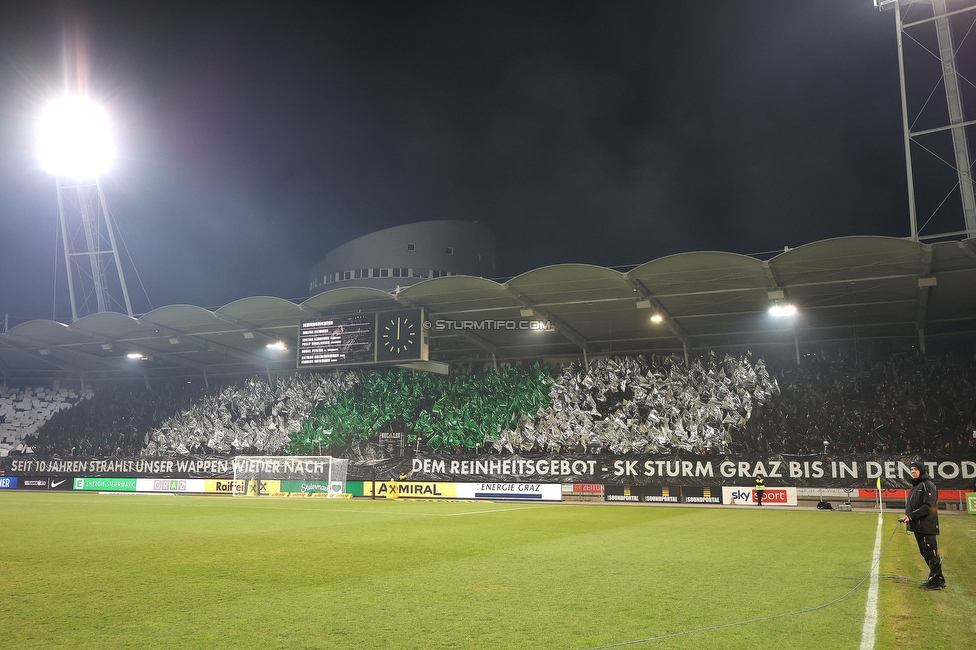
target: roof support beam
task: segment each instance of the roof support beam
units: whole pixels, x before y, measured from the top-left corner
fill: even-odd
[[[688,351],[690,338],[687,332],[675,319],[670,313],[651,292],[641,280],[632,277],[628,277],[628,281],[642,299],[648,302],[663,319],[668,328],[683,345],[685,365],[689,366],[689,353]]]
[[[214,316],[218,319],[245,329],[259,335],[271,343],[284,342],[293,349],[296,347],[297,343],[296,339],[289,337],[273,336],[267,333],[260,327],[250,322],[239,319],[214,312]]]
[[[589,341],[563,321],[552,314],[540,306],[533,303],[525,296],[521,292],[504,283],[503,287],[506,291],[527,308],[532,309],[534,315],[539,318],[547,320],[554,326],[555,330],[582,349],[585,354],[598,352]]]
[[[160,357],[175,360],[178,364],[188,366],[200,370],[205,370],[206,366],[198,362],[186,359],[180,356],[168,352],[164,352],[135,343],[125,339],[119,339],[102,335],[98,335],[89,331],[73,328],[72,331],[85,336],[93,340],[112,345],[123,344],[144,355]]]
[[[925,344],[924,332],[927,322],[927,306],[930,295],[931,287],[936,286],[936,278],[930,274],[931,270],[932,252],[932,246],[928,244],[923,246],[920,263],[922,267],[922,272],[918,279],[918,286],[919,290],[917,307],[916,312],[916,328],[918,331],[920,349],[924,355],[926,351]]]
[[[205,351],[208,349],[213,349],[246,362],[263,368],[268,365],[268,360],[246,352],[207,339],[199,335],[192,334],[150,321],[145,321],[150,323],[162,332],[166,332],[174,337],[193,341],[198,347],[198,351]],[[173,357],[182,361],[183,357]]]
[[[968,256],[976,259],[976,254],[971,247],[969,247],[965,241],[957,241],[956,243],[958,248],[959,248]]]
[[[499,351],[499,348],[484,338],[475,334],[469,330],[458,329],[452,330],[452,334],[456,335],[492,355],[493,360]],[[393,294],[394,299],[399,303],[410,308],[422,308],[426,310],[426,307],[418,304],[400,295],[399,290]],[[431,312],[426,313],[427,318],[435,318],[438,314]]]
[[[84,372],[81,367],[49,354],[51,349],[55,349],[62,353],[76,356],[105,365],[105,360],[95,355],[37,341],[7,332],[1,336],[11,346],[35,358],[72,374],[80,374]],[[48,350],[48,354],[41,354],[39,350]],[[38,353],[30,348],[37,347]]]

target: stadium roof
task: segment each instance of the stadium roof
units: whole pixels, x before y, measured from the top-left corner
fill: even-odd
[[[455,276],[426,280],[392,294],[369,288],[341,288],[318,294],[299,304],[273,297],[244,298],[213,311],[189,305],[162,306],[136,319],[119,313],[92,314],[69,324],[34,319],[0,334],[0,373],[13,382],[84,377],[88,379],[210,377],[295,370],[299,322],[316,317],[420,306],[434,325],[429,333],[431,361],[508,360],[639,353],[694,353],[702,351],[785,346],[799,350],[813,344],[871,338],[919,340],[976,333],[976,239],[928,244],[886,237],[847,237],[817,242],[786,251],[769,260],[722,252],[692,252],[663,257],[624,272],[591,265],[563,264],[532,270],[503,283],[477,277]],[[777,301],[797,305],[796,318],[775,319],[767,311]],[[530,320],[549,321],[550,331],[509,329],[509,324]],[[280,341],[287,346],[286,352],[266,347]],[[653,313],[663,317],[660,323],[651,322]]]

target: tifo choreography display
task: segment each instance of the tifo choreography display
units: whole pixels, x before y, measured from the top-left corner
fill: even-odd
[[[602,358],[555,367],[514,365],[442,376],[397,369],[299,373],[268,380],[258,377],[209,391],[168,386],[152,391],[132,388],[99,390],[51,416],[28,441],[34,452],[0,458],[8,489],[63,489],[63,478],[86,489],[109,489],[107,479],[127,479],[113,485],[116,490],[231,493],[316,492],[412,497],[464,493],[466,484],[531,485],[599,485],[606,500],[705,503],[753,499],[758,476],[766,479],[766,500],[796,500],[795,490],[826,489],[869,490],[878,482],[888,492],[907,487],[909,454],[925,453],[929,473],[958,498],[976,480],[976,405],[960,395],[976,386],[976,369],[970,359],[952,354],[931,358],[901,353],[860,360],[825,353],[802,362],[771,364],[753,356],[651,357]],[[328,455],[349,461],[341,480],[356,488],[336,490],[326,468]]]

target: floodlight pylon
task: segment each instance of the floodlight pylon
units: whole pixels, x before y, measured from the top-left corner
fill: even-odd
[[[967,6],[950,10],[945,0],[933,0],[929,3],[921,3],[904,0],[874,0],[878,9],[893,9],[895,17],[909,204],[910,238],[915,241],[942,239],[959,236],[976,237],[976,196],[973,179],[973,162],[965,129],[976,124],[976,120],[967,120],[963,104],[960,77],[972,87],[974,80],[968,79],[959,68],[956,55],[961,44],[954,43],[951,21],[963,18],[976,18],[976,2],[969,1]],[[963,217],[963,229],[931,234],[920,233],[944,205],[955,189],[942,200],[923,224],[919,227],[917,209],[917,190],[913,159],[913,146],[931,154],[933,150],[920,141],[925,137],[947,133],[951,136],[952,162],[938,156],[937,169],[947,165],[956,172],[958,193]],[[919,39],[907,30],[934,28],[937,47],[921,49],[939,60],[942,72],[940,83],[943,87],[946,99],[946,115],[935,127],[915,129],[915,123],[929,101],[928,99],[914,118],[910,120],[906,78],[904,44],[905,37],[919,44]],[[920,17],[909,12],[924,4],[931,6],[931,13]],[[971,28],[964,38],[970,37]]]
[[[122,310],[131,317],[133,313],[116,241],[114,224],[100,180],[97,176],[89,179],[68,179],[56,175],[59,232],[64,256],[71,309],[72,322],[87,314]],[[116,297],[120,291],[122,302]],[[95,308],[90,307],[94,297]]]

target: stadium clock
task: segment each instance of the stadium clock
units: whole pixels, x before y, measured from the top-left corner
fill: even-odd
[[[397,312],[380,313],[378,320],[377,361],[416,359],[421,358],[422,336],[420,318],[420,310],[410,310]]]

